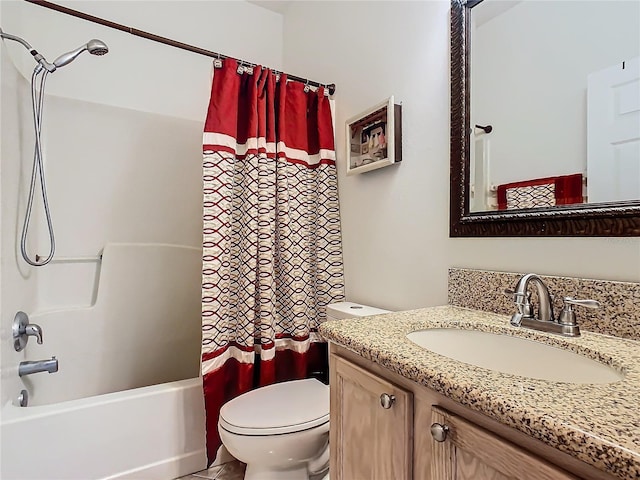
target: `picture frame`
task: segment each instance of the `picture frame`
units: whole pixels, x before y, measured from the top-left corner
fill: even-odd
[[[345,124],[346,152],[346,171],[347,175],[359,174],[398,163],[402,161],[402,122],[401,118],[402,106],[394,103],[394,97],[390,95],[388,99],[348,119]]]

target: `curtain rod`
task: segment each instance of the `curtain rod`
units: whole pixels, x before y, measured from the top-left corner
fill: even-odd
[[[192,52],[202,55],[220,59],[230,59],[238,61],[247,66],[252,67],[258,66],[256,64],[191,45],[157,35],[131,27],[120,24],[76,10],[44,0],[24,0],[27,2],[85,20],[118,30],[153,41]],[[335,92],[336,88],[335,84],[324,84],[304,78],[287,74],[288,79],[304,83],[316,87],[325,86],[332,96]],[[275,71],[279,73],[285,73],[279,71]]]

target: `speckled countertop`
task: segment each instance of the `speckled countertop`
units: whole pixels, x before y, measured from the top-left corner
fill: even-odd
[[[320,332],[326,338],[386,368],[524,433],[622,479],[640,478],[640,342],[585,332],[578,338],[568,338],[510,326],[508,316],[449,306],[443,306],[355,319],[328,321],[321,325]],[[493,371],[454,360],[429,351],[409,341],[405,335],[418,329],[450,327],[496,332],[531,339],[577,352],[605,363],[624,373],[624,379],[614,383],[592,385],[563,383],[532,379]]]

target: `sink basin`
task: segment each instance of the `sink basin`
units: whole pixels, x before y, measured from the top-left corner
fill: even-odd
[[[603,384],[615,382],[623,379],[624,375],[613,368],[579,354],[566,350],[523,338],[480,331],[442,328],[435,328],[409,333],[407,338],[423,348],[458,361],[500,372],[529,378],[560,382],[587,384]]]

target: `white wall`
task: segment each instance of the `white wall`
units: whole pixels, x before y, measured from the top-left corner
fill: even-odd
[[[497,17],[479,26],[473,33],[473,61],[471,67],[473,88],[471,118],[471,124],[493,125],[494,131],[486,137],[490,143],[491,185],[545,177],[587,172],[587,76],[591,73],[629,60],[640,55],[640,2],[603,0],[580,2],[578,8],[575,1],[521,2]],[[472,12],[491,6],[480,3]]]
[[[287,71],[303,72],[311,78],[337,84],[337,145],[347,298],[351,300],[391,309],[404,309],[446,303],[447,268],[454,266],[632,281],[640,281],[640,238],[519,238],[497,239],[492,238],[448,239],[449,205],[449,1],[415,2],[293,2],[284,16],[284,66]],[[392,94],[403,103],[403,164],[345,178],[343,125],[346,119]]]
[[[336,130],[346,287],[348,299],[390,309],[397,309],[446,302],[446,272],[450,245],[448,241],[448,45],[448,2],[389,2],[293,2],[284,16],[284,60],[286,70],[302,72],[319,81],[336,83]],[[403,160],[401,164],[350,177],[345,177],[344,124],[346,119],[391,96],[403,104]]]
[[[201,134],[208,103],[212,68],[210,58],[155,43],[20,1],[1,1],[0,10],[2,30],[23,37],[52,62],[59,54],[73,49],[93,38],[103,39],[111,51],[104,57],[95,57],[86,53],[49,76],[44,114],[45,168],[59,256],[94,255],[107,242],[155,242],[201,246]],[[2,240],[2,286],[0,312],[2,337],[2,403],[14,398],[22,388],[14,369],[23,356],[13,351],[10,329],[13,315],[19,308],[28,312],[91,304],[97,275],[95,264],[51,265],[38,270],[26,266],[17,253],[33,150],[33,138],[27,81],[36,63],[21,45],[5,40],[0,46],[2,58],[1,194]],[[70,7],[120,23],[233,56],[279,68],[282,62],[282,16],[243,1],[219,2],[183,1],[109,1],[59,1]],[[40,252],[47,246],[43,224],[37,219],[33,230]]]

